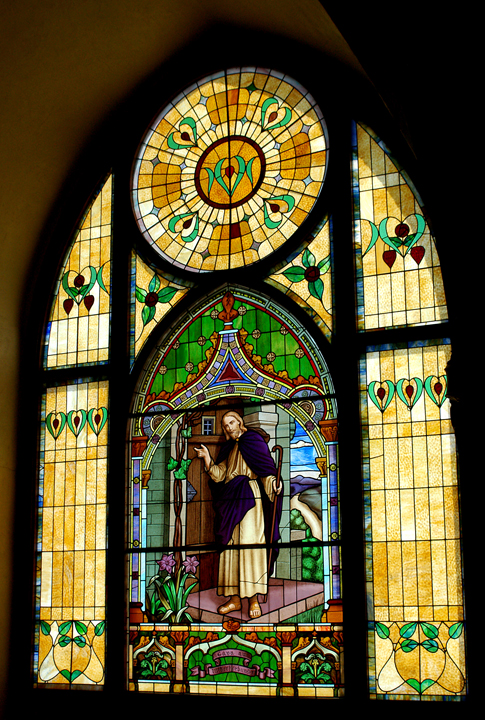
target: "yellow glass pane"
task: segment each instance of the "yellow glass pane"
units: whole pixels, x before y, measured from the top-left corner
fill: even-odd
[[[150,268],[136,253],[132,253],[132,276],[134,280],[134,295],[132,299],[132,315],[131,322],[134,333],[134,339],[132,343],[132,361],[135,360],[152,331],[166,314],[187,294],[188,288],[172,281]]]
[[[354,167],[354,211],[356,219],[354,230],[354,242],[359,302],[359,330],[367,330],[405,325],[416,325],[439,322],[448,318],[438,254],[421,203],[409,180],[390,156],[386,147],[364,126],[356,124]]]
[[[286,293],[301,306],[315,321],[325,335],[330,339],[332,334],[333,322],[333,312],[331,246],[331,221],[325,220],[316,231],[312,240],[292,261],[286,264],[280,269],[266,278],[266,282]]]
[[[110,176],[94,199],[75,237],[59,276],[57,292],[52,305],[46,334],[45,367],[49,368],[107,361],[109,354],[111,236],[112,175]]]
[[[105,607],[106,500],[108,417],[108,383],[104,381],[50,388],[46,391],[42,417],[43,429],[41,449],[41,461],[38,552],[39,603],[37,609],[38,654],[35,661],[36,683],[41,684],[102,684],[104,679]]]
[[[366,530],[367,582],[373,629],[369,634],[371,692],[374,697],[392,695],[396,697],[458,695],[465,694],[465,678],[462,577],[455,445],[450,423],[446,368],[451,352],[448,341],[427,342],[394,349],[369,349],[362,362],[362,410],[365,421],[363,453],[366,466],[365,491],[367,502]]]

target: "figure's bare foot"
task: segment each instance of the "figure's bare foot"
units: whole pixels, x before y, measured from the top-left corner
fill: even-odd
[[[224,615],[236,611],[241,610],[241,602],[239,596],[232,596],[228,602],[223,604],[218,608],[218,612]]]
[[[262,613],[260,605],[258,599],[257,595],[256,595],[249,599],[249,616],[252,620],[261,617]]]

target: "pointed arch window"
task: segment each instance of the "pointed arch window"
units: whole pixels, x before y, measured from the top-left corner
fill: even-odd
[[[194,82],[160,109],[141,141],[132,167],[131,200],[115,173],[126,174],[126,159],[119,163],[97,191],[72,240],[58,278],[44,340],[44,390],[41,415],[34,674],[37,687],[104,686],[107,666],[106,639],[125,630],[106,625],[107,503],[115,497],[114,466],[119,471],[125,440],[118,410],[124,408],[127,424],[126,538],[127,686],[131,692],[213,695],[339,697],[351,691],[344,683],[345,588],[359,585],[346,575],[341,494],[349,480],[347,457],[361,447],[363,523],[353,542],[364,541],[368,626],[368,679],[371,698],[460,699],[466,692],[456,456],[447,396],[446,364],[450,356],[445,297],[436,247],[418,192],[384,144],[363,124],[353,123],[348,140],[348,192],[352,191],[354,269],[344,263],[346,199],[335,200],[341,169],[332,175],[333,130],[312,94],[291,77],[277,71],[246,67],[221,71]],[[360,380],[361,438],[339,440],[338,426],[360,403],[345,387]],[[355,287],[355,326],[339,311],[342,288]],[[118,242],[117,228],[130,216],[129,242]],[[335,158],[346,157],[339,132]],[[356,371],[351,381],[344,373],[354,360]],[[356,604],[348,598],[345,613],[354,612]],[[347,351],[345,337],[359,337]],[[126,386],[132,396],[119,402]]]

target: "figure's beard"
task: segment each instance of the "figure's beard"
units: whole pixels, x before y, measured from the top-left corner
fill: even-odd
[[[239,428],[232,430],[228,430],[226,431],[229,439],[233,439],[235,440],[239,438],[241,436],[242,432],[240,428]]]

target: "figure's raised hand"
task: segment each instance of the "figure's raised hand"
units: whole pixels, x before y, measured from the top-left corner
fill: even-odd
[[[205,466],[206,470],[208,470],[210,466],[211,462],[211,457],[208,449],[205,445],[201,444],[200,448],[194,447],[197,457],[203,459]]]

